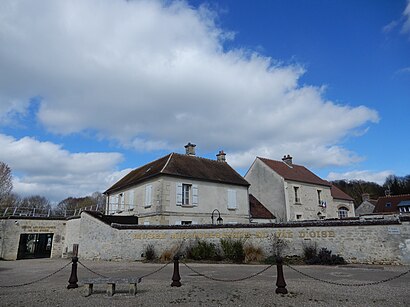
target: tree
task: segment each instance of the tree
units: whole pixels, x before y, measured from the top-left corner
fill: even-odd
[[[69,197],[63,200],[55,207],[54,212],[55,215],[72,215],[76,212],[79,212],[80,209],[85,210],[97,210],[104,213],[105,197],[101,192],[95,192],[90,196],[76,198],[74,197]]]
[[[387,177],[383,186],[387,192],[391,195],[393,195],[410,194],[410,175],[408,175],[404,177],[400,177],[393,175],[391,175]]]
[[[0,161],[0,206],[6,206],[7,204],[7,200],[13,188],[12,178],[11,169],[6,163]]]
[[[35,196],[30,196],[23,198],[21,202],[19,207],[26,209],[34,209],[43,211],[47,211],[52,208],[51,207],[50,201],[45,197],[37,195],[33,195]]]

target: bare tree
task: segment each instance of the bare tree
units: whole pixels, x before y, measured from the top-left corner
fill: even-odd
[[[5,206],[6,202],[10,195],[13,188],[12,178],[11,169],[6,163],[0,161],[0,206]]]

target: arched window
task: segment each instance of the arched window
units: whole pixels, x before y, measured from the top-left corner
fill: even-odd
[[[338,215],[340,219],[345,218],[349,217],[348,216],[348,212],[349,210],[345,207],[340,207],[338,210]]]

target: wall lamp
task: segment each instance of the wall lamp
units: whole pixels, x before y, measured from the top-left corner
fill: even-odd
[[[223,223],[223,219],[221,217],[220,211],[218,209],[214,209],[212,212],[211,216],[212,224],[214,224],[214,213],[217,212],[218,214],[218,218],[216,219],[217,223],[217,224],[221,224]]]

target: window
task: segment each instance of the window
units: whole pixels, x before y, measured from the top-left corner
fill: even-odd
[[[152,203],[152,185],[146,185],[145,190],[145,207],[150,207]]]
[[[228,189],[228,209],[235,210],[233,209],[237,209],[237,205],[236,190],[230,189]]]
[[[321,194],[321,190],[317,190],[318,202],[319,205],[322,205]]]
[[[300,199],[298,195],[299,187],[294,187],[294,193],[295,203],[300,203]]]
[[[187,184],[182,184],[182,205],[189,205],[190,203],[190,197],[191,185]]]
[[[296,214],[296,220],[301,220],[302,218],[302,214]]]
[[[197,206],[198,204],[198,186],[194,184],[178,183],[177,182],[176,191],[176,204],[179,206],[183,205],[184,206]]]
[[[388,208],[390,208],[391,207],[391,203],[389,201],[388,204],[387,202],[385,206]]]
[[[181,221],[181,225],[191,225],[192,223],[192,221]]]
[[[348,216],[348,212],[349,210],[345,207],[340,207],[338,210],[338,215],[340,219],[347,218]]]

